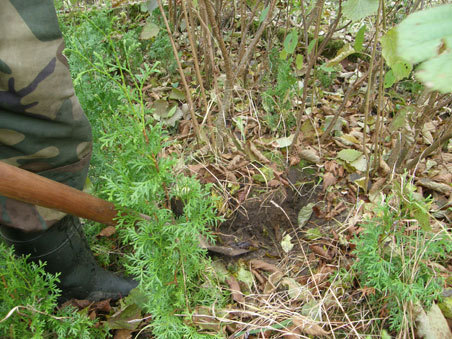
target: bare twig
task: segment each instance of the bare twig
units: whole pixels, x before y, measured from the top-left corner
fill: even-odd
[[[177,49],[174,40],[162,3],[161,0],[158,0],[158,4],[169,36],[175,58],[178,66],[178,70],[185,90],[189,107],[190,113],[192,119],[193,127],[198,144],[202,144],[202,140],[199,127],[196,116],[190,90],[179,58]]]
[[[452,120],[450,120],[447,127],[445,129],[444,133],[438,138],[428,147],[414,158],[407,163],[406,168],[408,170],[412,169],[418,162],[429,155],[434,151],[440,147],[443,143],[452,138]]]
[[[271,3],[269,5],[269,9],[266,17],[260,26],[254,37],[243,56],[238,62],[235,73],[235,77],[240,77],[246,66],[251,58],[253,52],[254,52],[255,48],[261,37],[265,29],[270,22],[272,17],[274,8],[277,0],[271,0]]]
[[[370,62],[367,89],[365,101],[364,112],[364,125],[362,145],[363,149],[364,156],[366,159],[367,168],[366,166],[366,176],[364,188],[367,194],[367,187],[369,179],[370,167],[370,156],[368,153],[366,145],[367,141],[367,135],[369,119],[370,111],[370,101],[371,93],[373,89],[374,80],[373,73],[373,69],[374,65],[379,65],[375,61],[378,40],[380,32],[381,24],[381,14],[383,6],[382,5],[383,0],[380,0],[377,14],[376,23],[376,28],[375,37],[372,50]]]
[[[200,87],[202,101],[205,109],[205,113],[207,116],[207,120],[210,130],[213,126],[213,125],[209,111],[209,105],[208,105],[202,78],[200,71],[198,57],[194,40],[193,35],[193,27],[189,18],[189,11],[187,11],[187,7],[185,1],[182,1],[182,6],[187,28],[188,35],[191,49],[194,60],[195,72],[198,83]],[[211,142],[213,143],[215,142],[215,138],[211,134]],[[191,8],[191,0],[189,4],[188,2],[188,7]]]
[[[320,22],[322,11],[324,4],[324,0],[318,0],[316,6],[319,6],[317,12],[317,18],[315,31],[314,36],[315,41],[315,45],[311,52],[306,51],[306,60],[308,60],[308,64],[304,80],[304,86],[302,100],[302,104],[297,116],[297,126],[292,145],[291,144],[290,153],[292,153],[298,140],[301,130],[301,123],[305,110],[308,91],[308,88],[312,70],[317,59],[318,54],[317,53],[318,37],[320,26]]]

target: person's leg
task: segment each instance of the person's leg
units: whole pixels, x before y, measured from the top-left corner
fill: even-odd
[[[14,165],[76,188],[82,190],[87,174],[92,147],[91,127],[75,95],[66,59],[62,54],[64,44],[52,0],[0,0],[0,161]],[[0,238],[15,246],[17,254],[30,254],[32,260],[48,261],[47,270],[52,273],[61,272],[61,287],[66,297],[86,298],[94,300],[119,297],[127,294],[137,283],[116,276],[100,268],[96,263],[86,243],[78,218],[59,212],[0,196]]]

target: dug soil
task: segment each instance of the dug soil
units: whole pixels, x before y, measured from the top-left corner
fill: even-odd
[[[315,244],[321,245],[325,250],[326,259],[330,259],[333,253],[329,253],[330,241],[322,241],[322,235],[331,238],[338,221],[345,219],[345,211],[333,218],[325,218],[324,210],[326,205],[325,194],[320,185],[316,185],[317,178],[298,169],[291,169],[287,175],[290,186],[281,186],[277,189],[270,192],[254,192],[248,200],[237,209],[235,213],[216,230],[217,244],[233,249],[239,253],[241,249],[248,252],[238,255],[220,256],[226,261],[236,260],[240,258],[245,260],[254,259],[263,259],[267,261],[278,261],[287,256],[281,244],[288,234],[294,247],[290,251],[291,255],[301,253],[300,243],[307,254],[311,252],[309,246]],[[298,221],[300,209],[312,203],[312,215],[301,228]],[[312,234],[318,234],[318,237],[313,237]]]

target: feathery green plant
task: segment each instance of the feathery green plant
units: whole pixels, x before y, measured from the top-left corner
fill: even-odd
[[[0,275],[1,279],[0,298],[0,338],[39,338],[55,336],[59,338],[100,338],[106,335],[104,327],[95,328],[96,321],[89,319],[87,315],[80,312],[74,312],[73,307],[66,307],[55,311],[57,307],[57,300],[61,292],[57,287],[58,277],[44,271],[45,264],[27,263],[25,257],[15,257],[13,249],[0,242]]]
[[[216,216],[209,186],[203,186],[195,179],[174,172],[176,159],[170,156],[162,156],[163,149],[169,145],[166,133],[154,119],[144,99],[143,86],[158,72],[156,64],[150,66],[145,63],[138,69],[134,69],[129,61],[141,47],[137,39],[138,33],[130,31],[119,40],[112,39],[116,20],[107,11],[93,12],[77,27],[70,27],[67,36],[68,48],[67,53],[76,81],[76,88],[81,102],[93,122],[96,147],[93,156],[94,173],[97,177],[95,187],[105,197],[123,207],[125,213],[118,220],[119,236],[129,252],[124,255],[124,263],[128,272],[139,279],[141,294],[140,307],[152,316],[151,331],[159,338],[196,338],[204,336],[188,325],[180,315],[189,315],[197,305],[223,304],[222,295],[209,271],[210,263],[205,255],[205,251],[199,247],[199,235],[209,238],[208,228],[219,220]],[[176,218],[170,208],[170,202],[175,197],[184,203],[183,215]],[[149,215],[151,220],[144,220],[129,210]]]
[[[435,234],[430,228],[430,217],[428,213],[430,200],[422,198],[414,191],[415,187],[405,181],[395,187],[395,193],[386,198],[377,208],[374,216],[364,221],[362,225],[364,230],[355,241],[356,245],[355,254],[357,259],[352,268],[360,282],[361,286],[375,289],[375,294],[371,297],[376,305],[386,306],[390,313],[390,329],[396,331],[408,330],[410,325],[406,316],[412,312],[415,305],[419,304],[429,308],[434,300],[438,298],[442,290],[442,280],[432,267],[431,262],[439,262],[452,252],[452,242],[449,234],[444,231]]]

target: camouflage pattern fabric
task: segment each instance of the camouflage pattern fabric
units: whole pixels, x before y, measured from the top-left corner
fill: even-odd
[[[83,188],[88,168],[92,145],[91,128],[75,95],[67,61],[62,53],[64,45],[55,10],[53,0],[0,0],[0,161],[16,166],[79,189]],[[45,230],[63,217],[64,213],[20,202],[0,196],[0,224],[28,231]]]

